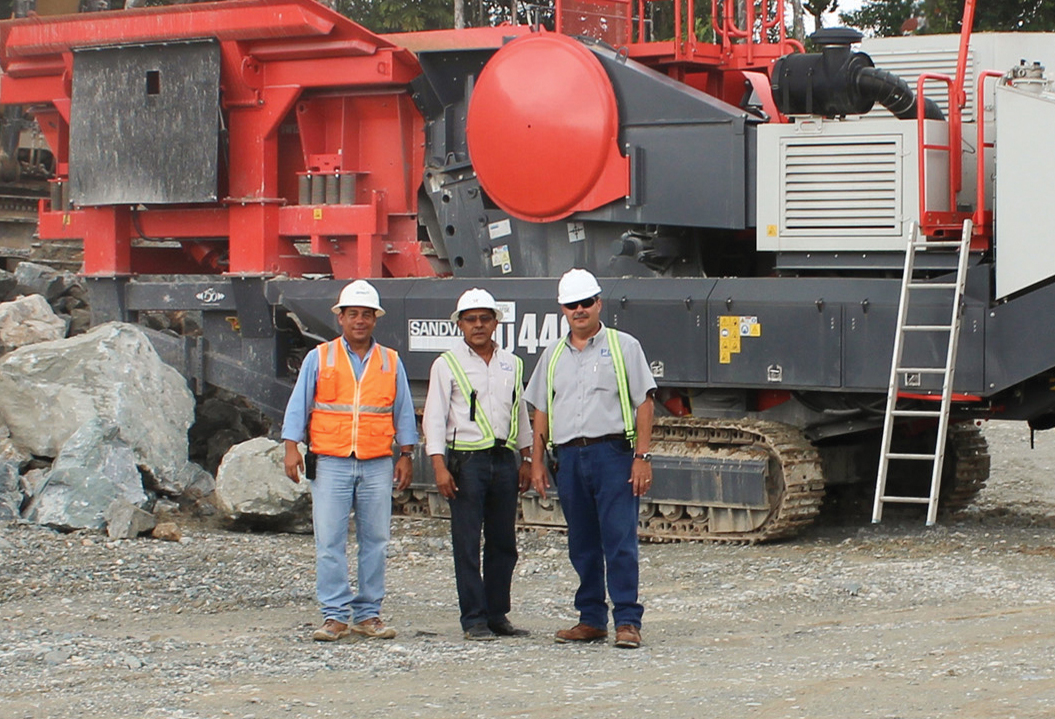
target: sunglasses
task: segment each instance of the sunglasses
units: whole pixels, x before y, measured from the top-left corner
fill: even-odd
[[[568,310],[575,310],[579,308],[587,309],[593,306],[597,301],[597,297],[591,297],[586,299],[575,302],[565,303],[561,306]]]

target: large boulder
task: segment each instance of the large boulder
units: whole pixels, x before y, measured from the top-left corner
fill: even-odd
[[[66,336],[67,321],[57,316],[43,296],[36,294],[18,298],[12,301],[0,303],[0,354],[23,346],[42,342],[58,340]]]
[[[120,428],[93,419],[72,435],[63,447],[49,472],[24,513],[26,520],[64,530],[87,529],[102,529],[106,524],[106,511],[117,499],[139,507],[149,505],[150,499],[145,492],[132,448],[119,438]]]
[[[143,331],[132,324],[108,323],[76,337],[22,347],[0,359],[0,417],[8,426],[12,441],[24,450],[41,457],[56,457],[67,440],[81,427],[94,420],[118,427],[118,437],[132,449],[137,463],[147,474],[151,489],[174,496],[182,494],[186,487],[201,480],[201,468],[188,462],[187,433],[194,417],[194,399],[183,378],[172,368],[163,363]]]
[[[236,445],[224,456],[216,475],[216,503],[228,518],[246,526],[309,534],[312,530],[310,489],[306,480],[295,484],[284,473],[284,445],[262,437]]]

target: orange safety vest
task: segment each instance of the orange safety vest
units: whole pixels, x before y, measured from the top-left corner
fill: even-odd
[[[396,351],[376,344],[367,358],[362,378],[356,379],[348,352],[342,340],[319,344],[319,371],[310,423],[311,451],[320,454],[343,457],[354,455],[363,460],[391,456],[395,432],[393,410],[396,395],[398,356]]]

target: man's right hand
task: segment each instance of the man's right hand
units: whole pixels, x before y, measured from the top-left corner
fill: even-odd
[[[300,475],[304,472],[305,468],[304,461],[296,442],[285,440],[285,450],[284,467],[286,476],[295,483],[300,483]]]
[[[434,466],[434,471],[437,488],[441,495],[448,499],[454,499],[458,490],[453,477],[453,476],[446,466],[441,465],[439,466]]]
[[[546,491],[550,485],[547,470],[545,466],[545,461],[540,461],[536,460],[532,464],[531,472],[532,486],[542,499],[546,499]]]

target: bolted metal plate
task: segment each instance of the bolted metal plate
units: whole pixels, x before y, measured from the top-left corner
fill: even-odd
[[[209,202],[217,200],[219,112],[220,47],[214,40],[179,43],[75,50],[70,135],[70,198],[75,205],[158,204]]]

